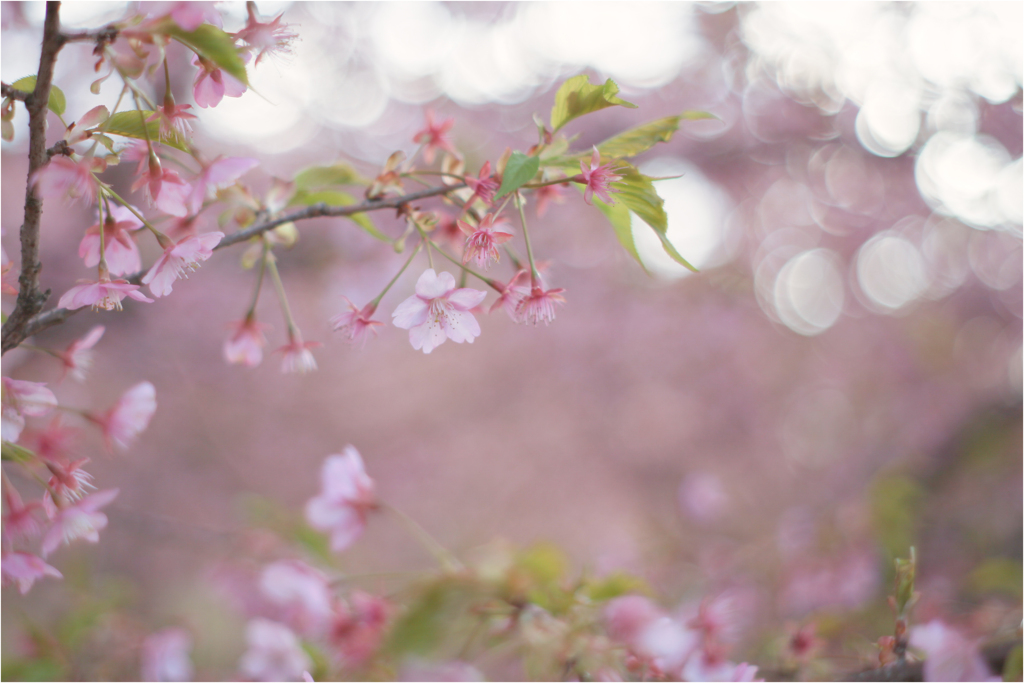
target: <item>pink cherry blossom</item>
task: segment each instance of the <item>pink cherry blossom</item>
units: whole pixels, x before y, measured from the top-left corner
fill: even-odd
[[[361,456],[353,446],[347,446],[342,454],[329,456],[325,461],[321,473],[321,493],[307,502],[305,511],[307,521],[315,528],[329,533],[332,551],[339,552],[345,550],[361,535],[366,524],[366,513],[376,506],[375,486],[373,480],[366,474]]]
[[[148,285],[151,292],[155,297],[165,296],[172,292],[172,285],[177,278],[187,277],[187,273],[195,270],[201,261],[207,260],[212,254],[213,249],[225,235],[221,232],[211,232],[205,234],[188,237],[167,248],[143,278],[142,283]]]
[[[5,294],[18,295],[17,279],[14,278],[13,265],[5,251],[0,246],[0,269],[2,269],[2,279],[0,279],[0,291]]]
[[[600,154],[595,145],[593,152],[590,167],[587,167],[584,161],[580,162],[582,174],[573,178],[578,182],[585,184],[584,200],[588,204],[592,204],[592,197],[595,192],[606,204],[616,204],[608,193],[615,190],[610,187],[610,183],[621,180],[622,176],[614,173],[616,169],[613,164],[600,165]]]
[[[701,637],[698,632],[688,628],[679,620],[668,615],[647,598],[631,595],[614,599],[607,604],[604,611],[604,617],[611,637],[629,646],[630,650],[660,672],[676,675],[692,654],[699,650]]]
[[[4,492],[4,500],[7,510],[3,516],[3,532],[6,542],[19,539],[28,539],[39,534],[41,529],[33,511],[42,507],[42,503],[38,501],[31,501],[27,504],[23,503],[21,496],[13,486],[9,486],[5,479]]]
[[[89,156],[82,158],[77,162],[65,156],[54,156],[49,162],[34,174],[31,181],[42,198],[66,198],[73,202],[79,199],[85,199],[87,203],[94,203],[97,193],[97,182],[93,173],[103,170],[105,164],[102,160]]]
[[[194,673],[193,667],[189,654],[193,646],[192,636],[182,628],[168,628],[148,636],[142,643],[141,681],[191,681]]]
[[[536,212],[538,217],[543,217],[550,203],[553,202],[561,204],[564,200],[562,186],[557,184],[543,186],[535,190],[536,206]]]
[[[441,662],[435,662],[423,660],[412,660],[404,664],[400,670],[398,681],[443,682],[462,682],[485,681],[486,677],[474,666],[466,662],[457,660]],[[608,680],[598,678],[595,680]]]
[[[211,190],[219,189],[231,185],[247,172],[260,164],[256,159],[243,157],[231,157],[227,158],[219,158],[203,168],[202,172],[195,179],[194,186],[189,198],[189,209],[192,214],[197,214],[202,208],[203,203],[210,194]]]
[[[330,642],[343,667],[352,668],[359,667],[377,651],[381,644],[391,609],[389,603],[384,599],[359,591],[353,591],[346,601],[340,604],[330,632]]]
[[[57,512],[58,508],[52,497],[51,492],[57,496],[61,501],[76,501],[80,499],[90,490],[95,490],[95,486],[92,482],[92,476],[81,468],[90,462],[90,458],[83,458],[66,464],[54,462],[47,462],[46,465],[52,475],[47,485],[48,490],[43,493],[42,505],[48,517],[52,519]]]
[[[143,186],[147,199],[151,205],[163,212],[172,216],[183,217],[188,215],[188,199],[194,189],[174,171],[162,168],[154,155],[150,155],[147,170],[143,172],[132,186],[133,192]]]
[[[199,67],[193,86],[193,95],[197,105],[204,108],[217,106],[224,96],[233,97],[240,97],[245,93],[247,88],[245,84],[216,66],[217,64],[193,54],[192,64]]]
[[[141,269],[141,261],[139,251],[129,232],[141,229],[143,225],[136,215],[125,206],[111,206],[108,213],[104,216],[103,239],[108,272],[113,275],[123,275],[133,273]],[[98,222],[86,230],[79,246],[79,256],[87,267],[96,267],[100,260],[100,226]]]
[[[909,642],[910,646],[921,650],[926,654],[923,669],[923,677],[925,681],[998,681],[1002,678],[994,675],[982,657],[976,642],[967,638],[959,631],[938,620],[932,620],[926,624],[911,628]]]
[[[224,342],[223,350],[224,356],[228,363],[242,365],[246,367],[256,367],[261,363],[263,355],[263,348],[266,342],[263,330],[270,326],[258,322],[253,317],[231,322],[235,332]]]
[[[467,175],[464,179],[468,186],[473,190],[473,194],[466,203],[466,206],[470,206],[475,198],[479,198],[485,203],[489,205],[493,202],[494,196],[500,186],[499,181],[491,175],[491,165],[488,160],[481,169],[477,178]]]
[[[73,310],[86,306],[90,306],[95,310],[101,309],[108,310],[122,310],[121,302],[126,296],[135,300],[150,303],[154,301],[137,291],[140,287],[122,279],[114,280],[102,279],[96,282],[80,280],[80,284],[73,287],[62,296],[58,303],[58,307]]]
[[[125,392],[113,407],[102,416],[88,416],[91,420],[100,426],[108,447],[114,447],[123,452],[127,450],[141,432],[146,429],[156,409],[155,389],[151,382],[146,381],[135,385]]]
[[[513,238],[513,233],[505,227],[509,224],[502,219],[498,219],[492,214],[483,218],[475,228],[460,220],[456,224],[467,237],[463,258],[464,265],[473,259],[479,267],[485,269],[499,260],[500,256],[497,247]]]
[[[507,284],[492,281],[499,291],[499,297],[491,306],[488,312],[492,312],[501,306],[512,320],[518,321],[517,310],[520,302],[528,296],[531,290],[530,286],[526,282],[529,277],[528,272],[524,269],[520,269]]]
[[[283,14],[267,22],[261,22],[257,19],[254,4],[247,6],[248,12],[248,18],[245,26],[235,34],[235,38],[242,41],[256,53],[255,65],[259,64],[263,57],[277,53],[287,53],[291,51],[290,44],[298,36],[290,29],[289,25],[281,23]]]
[[[699,652],[690,657],[682,669],[682,680],[691,681],[723,681],[746,682],[764,679],[755,679],[758,667],[745,663],[736,664],[720,656],[709,655],[705,652]]]
[[[194,31],[205,22],[220,28],[223,26],[223,18],[211,2],[178,1],[176,2],[148,2],[140,6],[139,10],[145,12],[150,19],[143,26],[154,24],[168,15],[173,21],[184,30],[190,32]]]
[[[304,342],[300,333],[290,333],[289,343],[275,350],[275,353],[282,353],[281,372],[303,374],[317,370],[317,363],[310,349],[321,346],[321,343],[314,341]]]
[[[264,568],[260,578],[260,590],[263,596],[283,610],[283,620],[299,632],[313,636],[324,634],[333,614],[332,606],[334,601],[326,576],[321,572],[298,560],[283,560],[271,564]]]
[[[40,558],[29,553],[21,552],[4,552],[0,558],[0,567],[2,567],[2,584],[6,586],[17,582],[20,593],[25,594],[30,590],[35,581],[48,576],[59,579],[63,578],[59,571],[46,563]]]
[[[291,681],[300,680],[305,672],[312,667],[312,661],[301,645],[294,632],[285,625],[263,618],[249,620],[246,630],[247,650],[242,656],[239,663],[242,673],[251,680],[262,681]]]
[[[190,104],[177,105],[172,102],[159,105],[150,117],[146,121],[159,121],[160,129],[160,137],[166,140],[177,138],[185,141],[191,136],[192,130],[189,120],[198,119],[195,115],[189,113],[185,110],[193,108]]]
[[[119,493],[119,489],[109,489],[94,493],[69,506],[60,509],[53,518],[51,527],[44,537],[42,543],[42,552],[44,557],[48,556],[62,544],[68,544],[80,538],[92,543],[97,543],[99,539],[99,531],[106,527],[108,520],[105,514],[97,511],[114,500]]]
[[[57,404],[56,396],[42,383],[10,379],[9,377],[2,377],[2,439],[13,443],[17,442],[25,425],[25,416],[39,417],[49,413]]]
[[[84,381],[86,372],[92,367],[92,349],[104,334],[106,328],[100,324],[92,328],[85,336],[72,342],[59,356],[64,365],[64,372],[69,373],[78,381]]]
[[[26,432],[23,436],[38,456],[44,460],[54,462],[61,460],[73,447],[79,430],[67,427],[60,414],[52,419],[45,429]]]
[[[518,304],[516,310],[516,318],[518,322],[529,322],[535,324],[542,322],[547,324],[555,319],[555,303],[564,303],[565,299],[560,294],[566,290],[561,288],[545,290],[535,283],[528,294]]]
[[[65,141],[70,145],[89,139],[91,136],[94,128],[101,124],[109,118],[109,111],[106,106],[100,105],[90,110],[77,121],[71,124],[66,131],[64,137]]]
[[[436,122],[433,110],[427,109],[425,115],[427,124],[425,128],[417,132],[413,138],[413,142],[424,145],[423,150],[423,155],[427,164],[433,163],[436,151],[441,149],[457,156],[457,152],[447,136],[455,122],[453,118],[449,118],[441,122]]]
[[[480,333],[479,324],[469,311],[480,304],[486,296],[485,292],[468,288],[456,289],[454,276],[447,272],[437,273],[432,269],[428,269],[420,277],[415,288],[415,294],[401,303],[392,314],[395,326],[410,330],[410,341],[414,349],[421,349],[428,354],[447,339],[459,343],[466,342],[471,343]]]
[[[384,323],[370,319],[376,311],[376,307],[372,302],[359,310],[347,297],[342,297],[350,310],[341,313],[330,320],[334,331],[340,332],[345,339],[353,344],[364,345],[371,331],[375,336],[378,331],[374,328]]]

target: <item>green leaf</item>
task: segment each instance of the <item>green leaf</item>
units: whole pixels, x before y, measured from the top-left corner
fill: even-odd
[[[609,139],[597,145],[603,157],[619,158],[635,156],[649,149],[659,142],[666,142],[670,140],[678,129],[680,121],[700,119],[717,118],[712,114],[702,111],[686,111],[679,115],[667,117],[650,122],[624,132]]]
[[[1022,582],[1024,575],[1021,562],[1005,558],[991,558],[986,560],[973,570],[969,576],[968,583],[971,590],[977,593],[1002,593],[1020,601],[1022,594]]]
[[[1017,644],[1009,653],[1005,661],[1002,676],[1003,681],[1020,681],[1024,672],[1024,651],[1021,644]]]
[[[289,206],[310,206],[321,203],[330,206],[349,206],[357,203],[356,199],[347,193],[335,190],[320,190],[311,192],[297,192],[289,202]],[[345,217],[354,222],[375,238],[389,243],[391,239],[377,229],[366,213],[357,213]]]
[[[103,133],[119,135],[143,140],[147,139],[147,132],[149,141],[162,143],[182,151],[188,152],[188,145],[175,134],[168,138],[160,138],[159,120],[154,120],[146,123],[143,129],[144,120],[152,116],[154,112],[147,110],[131,110],[114,113],[100,128]]]
[[[363,178],[352,166],[344,162],[338,162],[329,166],[316,166],[305,169],[298,173],[294,179],[296,191],[305,191],[332,186],[339,186],[368,183],[367,179]]]
[[[617,172],[623,176],[620,181],[612,183],[612,188],[615,192],[615,199],[621,199],[622,203],[655,231],[661,242],[664,250],[678,263],[694,272],[699,271],[681,256],[667,237],[667,216],[663,207],[663,201],[655,191],[651,178],[643,175],[632,165],[626,164]]]
[[[529,156],[517,151],[512,154],[505,167],[501,185],[494,199],[498,199],[517,190],[534,178],[539,170],[540,160],[537,156]]]
[[[618,87],[610,78],[602,85],[590,84],[588,75],[582,74],[566,81],[557,92],[551,114],[551,130],[556,131],[570,121],[580,116],[612,106],[623,106],[635,109],[637,105],[624,101],[616,96],[619,91]]]
[[[588,584],[585,589],[586,594],[593,602],[603,602],[630,593],[651,593],[650,589],[646,582],[639,578],[625,573],[617,572]]]
[[[203,24],[194,31],[186,32],[171,20],[168,20],[166,24],[159,26],[159,32],[168,34],[203,57],[211,61],[239,81],[248,86],[248,82],[245,64],[239,55],[230,36],[220,29],[208,24]]]
[[[607,204],[597,196],[593,196],[592,200],[595,206],[604,214],[611,224],[618,240],[623,247],[640,265],[647,272],[646,266],[640,258],[638,254],[633,236],[631,214],[628,208],[621,202],[611,205]],[[582,194],[584,188],[579,187]]]
[[[29,462],[33,460],[37,457],[33,451],[8,441],[2,441],[2,460],[6,461],[23,462]]]
[[[460,619],[481,594],[478,587],[464,580],[453,578],[442,578],[423,592],[398,619],[392,629],[385,647],[387,652],[397,655],[420,655],[435,654],[458,627]]]
[[[55,85],[51,83],[50,91],[48,99],[48,108],[53,112],[59,116],[63,115],[66,109],[66,98],[62,91]],[[11,84],[13,88],[25,92],[34,92],[36,85],[36,76],[32,75],[21,78],[15,81]]]

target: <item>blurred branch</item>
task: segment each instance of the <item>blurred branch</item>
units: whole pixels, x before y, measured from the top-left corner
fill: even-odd
[[[33,94],[12,87],[12,86],[6,83],[0,83],[0,95],[18,101],[25,101]]]
[[[845,681],[923,681],[923,663],[905,661],[891,664],[887,666],[865,670],[842,678]],[[1007,657],[1011,651],[1020,641],[1009,641],[1001,643],[990,645],[982,649],[982,655],[991,670],[997,674],[1001,674]]]

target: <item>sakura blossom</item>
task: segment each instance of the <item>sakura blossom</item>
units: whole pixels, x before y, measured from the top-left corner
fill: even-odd
[[[483,673],[469,663],[457,660],[442,662],[435,662],[414,660],[407,663],[401,668],[398,680],[403,681],[470,682],[487,680]]]
[[[473,196],[466,202],[467,206],[471,204],[475,198],[481,199],[485,204],[490,205],[493,201],[494,197],[500,186],[500,181],[491,175],[491,165],[488,160],[483,166],[479,172],[478,177],[467,176],[463,179],[469,187],[473,190]]]
[[[362,665],[381,646],[391,609],[389,603],[384,599],[357,590],[352,592],[344,602],[340,603],[331,626],[330,641],[336,652],[342,666],[354,668]]]
[[[333,598],[326,575],[303,562],[298,560],[281,560],[264,567],[260,579],[260,590],[263,596],[282,611],[284,621],[300,633],[315,635],[323,633],[329,624],[333,614]]]
[[[364,345],[370,333],[377,334],[376,328],[385,324],[371,319],[377,308],[372,302],[361,309],[357,308],[347,297],[342,297],[349,309],[330,319],[333,330],[339,332],[347,341],[360,346]]]
[[[46,466],[52,475],[47,484],[47,490],[43,493],[42,505],[48,517],[52,519],[59,510],[50,492],[63,501],[76,501],[80,499],[90,490],[95,490],[92,475],[84,471],[82,467],[90,462],[90,458],[82,458],[66,464],[55,462],[47,462]]]
[[[65,133],[64,140],[70,145],[89,139],[91,136],[94,128],[101,124],[109,118],[109,111],[106,106],[100,105],[90,110],[77,121],[69,125]]]
[[[194,669],[190,656],[193,645],[192,636],[184,629],[171,627],[149,635],[142,643],[142,656],[141,681],[193,681]]]
[[[253,681],[297,681],[302,679],[305,672],[312,668],[312,661],[303,649],[295,633],[285,625],[263,618],[257,618],[249,621],[246,628],[246,639],[248,648],[239,661],[239,667],[242,673]]]
[[[5,482],[3,496],[7,511],[3,516],[3,532],[6,537],[5,542],[22,539],[27,540],[37,535],[42,531],[34,512],[43,506],[39,501],[31,501],[25,504],[17,490]]]
[[[616,204],[608,192],[616,191],[610,187],[611,183],[621,180],[622,176],[616,174],[614,164],[600,165],[600,151],[594,146],[589,169],[584,161],[580,161],[581,175],[576,176],[576,180],[586,186],[584,193],[584,199],[587,204],[592,204],[592,198],[595,193],[607,204]]]
[[[92,366],[92,349],[102,337],[105,331],[105,327],[101,325],[96,325],[83,337],[72,342],[59,356],[64,365],[64,372],[69,374],[79,382],[84,381],[86,373]]]
[[[41,383],[12,379],[8,377],[2,377],[3,390],[2,394],[2,440],[10,442],[17,442],[24,427],[26,416],[37,417],[45,415],[57,406],[57,400],[54,394]]]
[[[440,122],[436,120],[433,110],[427,109],[425,113],[426,121],[426,127],[415,134],[413,138],[413,142],[423,145],[423,156],[427,164],[433,163],[437,151],[442,150],[454,155],[458,153],[447,136],[455,122],[453,117]]]
[[[456,221],[458,226],[467,237],[463,257],[464,264],[472,260],[481,268],[485,269],[499,260],[500,256],[497,247],[511,239],[514,235],[508,228],[508,222],[489,214],[481,220],[478,226],[474,227],[460,220]]]
[[[331,455],[325,460],[321,473],[321,493],[307,502],[305,511],[307,521],[315,528],[329,533],[331,549],[335,552],[341,552],[353,544],[362,533],[366,525],[366,514],[376,507],[375,485],[372,479],[366,474],[361,456],[353,446],[346,446],[342,454]]]
[[[935,618],[924,625],[915,626],[910,629],[909,645],[925,653],[923,675],[924,681],[999,681],[1003,679],[999,676],[995,676],[982,657],[976,642],[966,637],[958,630]]]
[[[165,105],[158,105],[155,111],[146,121],[158,121],[160,128],[160,138],[167,140],[186,140],[191,136],[192,130],[189,121],[197,119],[195,115],[185,111],[193,107],[189,104],[176,105],[172,102],[165,102]]]
[[[289,343],[275,350],[275,353],[282,353],[281,373],[303,374],[317,370],[317,363],[310,349],[321,346],[320,342],[313,341],[305,342],[299,333],[291,333]]]
[[[59,579],[63,578],[62,574],[55,568],[44,562],[41,558],[26,552],[3,552],[0,556],[0,569],[2,569],[2,582],[3,586],[17,583],[20,594],[25,594],[30,590],[35,581],[48,576]]]
[[[108,520],[107,516],[98,510],[113,501],[119,493],[119,489],[107,489],[92,494],[71,505],[59,509],[42,541],[42,553],[45,558],[53,553],[61,544],[68,544],[80,538],[92,543],[98,543],[100,531],[107,526]]]
[[[97,194],[97,182],[93,174],[103,170],[106,165],[104,160],[89,156],[82,158],[77,162],[66,156],[54,156],[49,162],[35,173],[30,181],[35,187],[40,196],[44,198],[65,198],[73,202],[82,198],[88,203],[94,202]]]
[[[172,216],[183,217],[188,215],[188,199],[194,189],[174,171],[162,168],[154,155],[150,155],[147,170],[140,175],[132,187],[133,192],[141,187],[145,189],[146,197],[150,204],[162,212]]]
[[[126,452],[140,433],[146,429],[156,409],[155,388],[150,382],[145,381],[135,385],[125,392],[113,407],[101,416],[90,416],[91,420],[100,426],[108,446]]]
[[[193,97],[198,107],[216,107],[225,96],[232,97],[241,97],[247,89],[246,85],[217,66],[212,62],[198,55],[193,55],[192,64],[199,67],[193,85]]]
[[[558,184],[553,184],[540,187],[535,190],[536,206],[536,213],[538,217],[543,217],[546,213],[549,206],[552,202],[560,204],[565,202],[562,186]]]
[[[287,24],[281,24],[282,14],[270,21],[261,23],[257,18],[254,4],[247,5],[248,14],[247,23],[234,37],[245,43],[256,55],[254,65],[258,65],[265,56],[272,55],[276,53],[287,53],[291,51],[290,44],[297,36]]]
[[[184,238],[176,244],[169,246],[142,279],[142,283],[148,285],[152,294],[157,297],[165,296],[171,293],[174,281],[182,277],[187,277],[187,272],[191,272],[199,267],[200,262],[207,260],[216,246],[225,235],[220,232],[212,232]]]
[[[142,228],[143,224],[136,215],[137,210],[133,211],[127,207],[114,205],[106,212],[102,229],[98,222],[87,229],[79,245],[79,256],[87,267],[95,267],[100,263],[101,228],[105,259],[109,273],[113,275],[124,275],[136,272],[141,269],[141,261],[139,251],[131,233]]]
[[[513,321],[518,321],[517,310],[520,304],[530,293],[531,289],[527,282],[529,278],[528,272],[524,269],[520,269],[507,284],[492,281],[492,285],[499,289],[499,297],[491,306],[487,312],[491,313],[501,306]]]
[[[263,332],[268,326],[258,322],[253,317],[232,322],[233,333],[225,340],[223,348],[224,359],[229,363],[242,365],[246,367],[256,367],[261,363],[263,355],[263,348],[267,340]]]
[[[521,322],[527,322],[537,324],[541,322],[548,324],[555,319],[555,304],[564,303],[565,299],[560,294],[566,290],[559,288],[546,290],[534,283],[529,293],[520,300],[516,308],[516,321]]]
[[[226,158],[219,158],[204,167],[200,174],[195,178],[193,188],[189,198],[189,209],[192,214],[198,214],[202,208],[204,202],[212,191],[226,187],[234,183],[243,175],[257,166],[259,162],[255,159],[246,157],[230,157]]]
[[[222,29],[222,17],[212,2],[202,2],[182,1],[180,2],[157,2],[151,3],[154,7],[143,6],[144,9],[149,10],[149,16],[161,16],[170,9],[169,14],[173,21],[186,31],[194,31],[205,22]]]
[[[415,289],[415,294],[401,303],[392,314],[395,326],[410,331],[410,342],[414,348],[428,354],[447,339],[459,343],[466,342],[471,343],[480,333],[479,324],[469,311],[480,304],[486,296],[485,292],[468,288],[456,289],[454,276],[447,272],[437,274],[432,268],[425,271],[418,280]]]
[[[67,291],[59,300],[58,307],[73,310],[84,307],[89,306],[95,310],[122,310],[121,301],[126,297],[151,304],[153,300],[138,292],[139,286],[122,279],[112,280],[106,278],[98,281],[79,280],[79,284]]]

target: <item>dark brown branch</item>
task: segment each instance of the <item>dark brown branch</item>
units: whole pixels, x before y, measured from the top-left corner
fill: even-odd
[[[923,681],[923,663],[903,661],[878,668],[865,670],[842,678],[846,681]],[[1019,640],[989,645],[982,649],[982,655],[991,670],[996,674],[1001,674],[1007,658],[1013,647],[1020,644]]]
[[[98,30],[66,34],[62,34],[62,40],[67,43],[72,42],[95,42],[99,44],[108,44],[115,41],[119,32],[117,28],[113,26],[108,26]]]
[[[23,91],[15,88],[7,83],[0,83],[0,95],[15,100],[24,102],[30,97],[32,93]]]
[[[63,43],[60,31],[59,12],[60,2],[47,2],[39,68],[34,91],[24,99],[29,115],[29,163],[23,224],[20,231],[21,259],[20,289],[15,307],[2,329],[3,350],[8,349],[8,340],[18,339],[18,344],[25,336],[22,331],[42,308],[50,292],[39,291],[39,274],[42,267],[39,258],[39,233],[42,210],[42,201],[34,189],[34,175],[48,160],[45,143],[47,107],[56,57]]]

